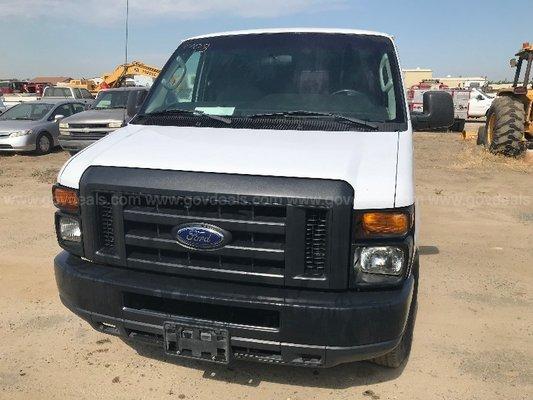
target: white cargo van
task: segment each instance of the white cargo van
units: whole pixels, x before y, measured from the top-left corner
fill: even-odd
[[[426,128],[448,127],[453,121],[453,105],[449,93],[429,92],[424,95],[424,112],[409,117],[394,40],[389,35],[367,31],[328,29],[279,29],[231,32],[194,37],[181,43],[162,71],[134,120],[72,157],[61,170],[54,191],[57,238],[64,251],[55,258],[55,270],[61,301],[99,331],[161,346],[167,354],[222,363],[238,359],[316,367],[325,367],[368,358],[384,366],[397,367],[408,358],[414,325],[419,270],[416,237],[412,122]]]

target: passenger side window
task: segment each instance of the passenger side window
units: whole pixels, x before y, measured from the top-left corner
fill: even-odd
[[[50,120],[54,120],[54,118],[58,115],[62,115],[65,117],[72,115],[72,110],[70,106],[70,104],[64,104],[60,106],[56,108],[56,109],[52,114],[50,118]]]
[[[75,98],[80,99],[83,97],[80,89],[78,88],[74,88]]]

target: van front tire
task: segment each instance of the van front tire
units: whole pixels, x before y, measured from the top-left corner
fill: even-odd
[[[413,269],[413,273],[415,280],[414,289],[408,317],[403,335],[398,345],[391,352],[375,358],[370,361],[378,365],[390,368],[398,368],[407,361],[410,355],[412,345],[414,329],[418,305],[419,268],[419,262],[417,254]]]
[[[414,326],[417,310],[417,301],[415,297],[411,306],[410,313],[407,321],[405,330],[400,342],[396,348],[390,352],[382,356],[373,359],[370,361],[378,365],[390,368],[399,368],[409,357],[411,350],[413,338]]]

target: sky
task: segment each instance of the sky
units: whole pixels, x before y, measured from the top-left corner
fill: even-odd
[[[156,66],[162,66],[183,39],[200,34],[239,29],[287,27],[323,27],[365,29],[394,34],[403,68],[432,68],[435,76],[486,76],[492,80],[510,79],[514,73],[509,66],[509,60],[525,41],[533,42],[533,0],[130,0],[129,49],[129,60],[138,60]],[[113,70],[116,65],[124,62],[125,10],[126,0],[0,0],[0,78],[31,78],[38,76],[96,77]]]

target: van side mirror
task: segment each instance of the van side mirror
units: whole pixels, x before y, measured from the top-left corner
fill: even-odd
[[[414,130],[446,129],[453,125],[454,121],[454,106],[452,96],[448,92],[442,91],[426,91],[423,96],[423,112],[411,112],[411,121]]]

